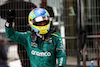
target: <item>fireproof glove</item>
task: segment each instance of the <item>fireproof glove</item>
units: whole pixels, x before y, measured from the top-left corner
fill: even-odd
[[[14,21],[15,17],[15,10],[7,10],[7,17],[6,15],[7,21],[8,23],[12,23]]]

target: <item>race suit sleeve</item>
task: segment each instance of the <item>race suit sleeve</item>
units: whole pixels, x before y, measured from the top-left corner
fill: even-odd
[[[64,46],[62,40],[62,36],[61,38],[60,33],[57,39],[56,54],[57,59],[58,57],[58,67],[62,66],[60,67],[66,67],[66,56],[67,58]]]
[[[5,31],[6,37],[7,37],[12,40],[12,41],[17,42],[21,44],[25,44],[26,42],[26,33],[23,33],[16,31],[11,27],[10,28],[6,27],[5,28],[6,33]]]

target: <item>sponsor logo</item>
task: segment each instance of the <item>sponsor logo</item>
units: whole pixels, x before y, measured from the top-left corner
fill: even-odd
[[[59,66],[62,66],[63,61],[63,57],[60,58],[60,62]]]
[[[31,42],[31,46],[33,47],[37,47],[37,44],[35,42]]]
[[[49,39],[45,39],[44,43],[52,43],[52,38],[47,38]]]
[[[43,56],[51,56],[51,53],[49,52],[40,52],[32,50],[31,53],[32,55]]]

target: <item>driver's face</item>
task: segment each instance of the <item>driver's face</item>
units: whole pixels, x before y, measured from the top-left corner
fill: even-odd
[[[34,25],[39,26],[44,26],[49,22],[47,21],[44,21],[40,22],[34,23]]]

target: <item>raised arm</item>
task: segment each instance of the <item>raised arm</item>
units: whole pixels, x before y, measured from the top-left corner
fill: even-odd
[[[5,26],[6,36],[15,42],[17,42],[21,44],[25,44],[26,42],[26,40],[25,39],[27,34],[25,33],[21,33],[17,31],[16,32],[13,28],[13,22],[15,18],[15,10],[8,10],[7,13],[7,18],[6,16],[7,20],[7,23],[6,21]]]

